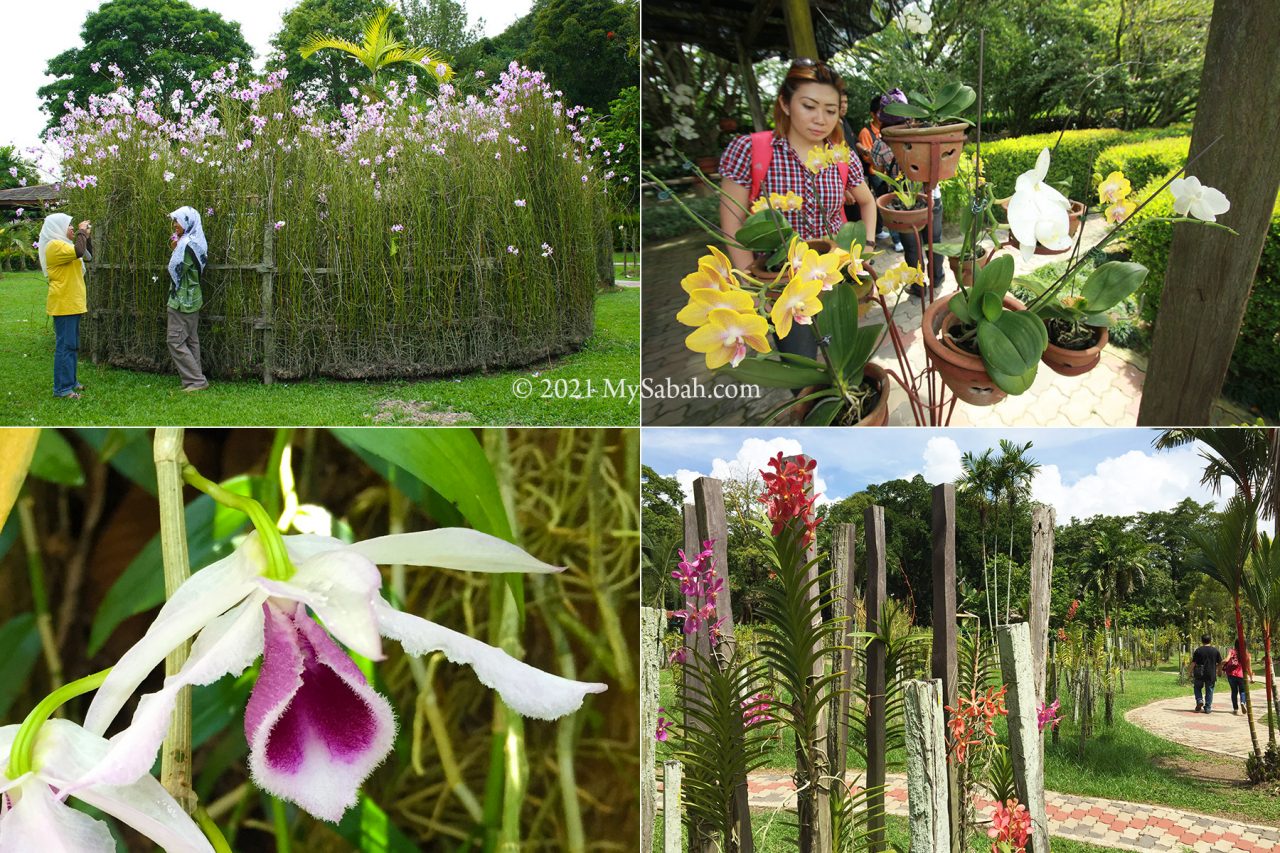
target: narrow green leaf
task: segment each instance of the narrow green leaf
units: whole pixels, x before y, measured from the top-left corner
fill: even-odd
[[[410,838],[395,825],[385,811],[373,800],[362,794],[356,807],[347,811],[335,831],[355,849],[368,853],[418,853],[419,849]]]
[[[920,106],[895,102],[887,105],[882,109],[891,115],[912,118],[926,118],[930,115],[930,111]]]
[[[29,473],[44,480],[68,486],[82,486],[85,481],[83,472],[73,449],[56,429],[42,429],[36,446]]]
[[[157,494],[156,476],[149,431],[144,429],[102,428],[81,428],[76,431],[83,440],[97,451],[101,459],[131,481],[153,495]]]
[[[405,469],[457,507],[475,529],[512,541],[512,531],[491,465],[475,436],[469,429],[435,429],[382,430],[334,429],[333,434],[348,447],[358,446]]]
[[[761,385],[766,387],[801,388],[809,385],[829,383],[831,379],[826,372],[798,366],[764,358],[750,358],[744,360],[737,368],[723,368],[719,371],[741,383]]]
[[[4,654],[0,661],[0,718],[5,718],[17,697],[26,684],[41,649],[39,634],[34,614],[28,612],[17,615],[0,626],[0,649],[4,649]]]
[[[358,455],[367,465],[395,487],[412,502],[422,508],[427,515],[441,526],[466,526],[466,522],[457,508],[407,470],[359,446],[351,446],[350,449]]]

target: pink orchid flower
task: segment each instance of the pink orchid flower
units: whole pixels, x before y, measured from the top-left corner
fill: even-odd
[[[118,847],[107,824],[65,804],[65,794],[73,781],[104,759],[110,748],[110,742],[68,721],[54,718],[41,725],[34,744],[34,770],[10,780],[7,767],[20,725],[0,727],[0,753],[6,766],[0,777],[0,852],[15,853],[22,851],[75,851],[79,853],[113,853]],[[98,784],[80,787],[73,793],[77,799],[100,810],[133,827],[169,853],[212,853],[213,849],[200,830],[155,778],[145,773],[127,785]]]
[[[442,650],[451,662],[469,665],[482,683],[498,691],[504,702],[518,714],[552,720],[579,709],[587,694],[603,692],[607,685],[574,681],[539,670],[481,641],[397,609],[381,597],[378,564],[402,564],[491,573],[560,571],[507,542],[471,529],[449,528],[377,538],[349,545],[331,537],[304,535],[283,537],[297,571],[287,582],[265,578],[266,559],[255,532],[229,557],[195,573],[166,603],[144,637],[122,657],[97,692],[86,717],[85,728],[102,735],[134,691],[171,650],[198,632],[186,665],[157,692],[141,697],[130,727],[111,738],[111,752],[75,785],[128,783],[147,773],[167,730],[178,691],[184,686],[210,684],[228,674],[240,674],[262,654],[263,664],[244,716],[251,774],[259,787],[323,819],[336,822],[357,800],[359,786],[391,751],[396,728],[389,702],[375,691],[336,641],[372,660],[383,660],[381,637],[397,640],[407,653],[418,656]]]

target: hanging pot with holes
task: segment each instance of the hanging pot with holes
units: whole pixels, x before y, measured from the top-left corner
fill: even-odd
[[[914,127],[903,125],[883,128],[880,135],[893,152],[896,162],[903,177],[928,185],[947,180],[955,175],[966,138],[968,123],[959,122],[940,126]]]

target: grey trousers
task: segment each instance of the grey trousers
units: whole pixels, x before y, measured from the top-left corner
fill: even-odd
[[[167,342],[170,353],[185,388],[202,387],[208,384],[201,367],[198,333],[199,312],[183,313],[169,307],[167,325]]]

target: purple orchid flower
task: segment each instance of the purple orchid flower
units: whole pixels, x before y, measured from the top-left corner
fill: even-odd
[[[550,720],[578,710],[588,693],[604,692],[606,685],[573,681],[540,670],[478,640],[394,608],[381,597],[378,564],[403,564],[492,573],[513,572],[550,573],[560,571],[509,543],[474,530],[449,528],[381,537],[349,545],[331,537],[308,535],[283,537],[297,572],[286,582],[263,577],[267,561],[255,532],[230,556],[194,574],[166,603],[140,642],[127,651],[98,690],[86,716],[85,729],[101,735],[148,674],[174,648],[198,632],[184,669],[166,679],[162,690],[141,697],[130,726],[113,737],[109,754],[75,783],[74,789],[93,784],[126,784],[147,773],[167,731],[178,692],[183,686],[209,684],[228,674],[240,674],[262,654],[263,665],[246,710],[245,723],[253,779],[264,790],[334,822],[357,800],[359,786],[390,752],[395,732],[394,716],[387,701],[373,690],[334,639],[369,659],[383,660],[381,637],[398,640],[407,653],[418,656],[442,650],[451,662],[469,665],[482,683],[497,690],[508,707],[525,716]],[[308,614],[308,608],[325,624],[323,629]]]

